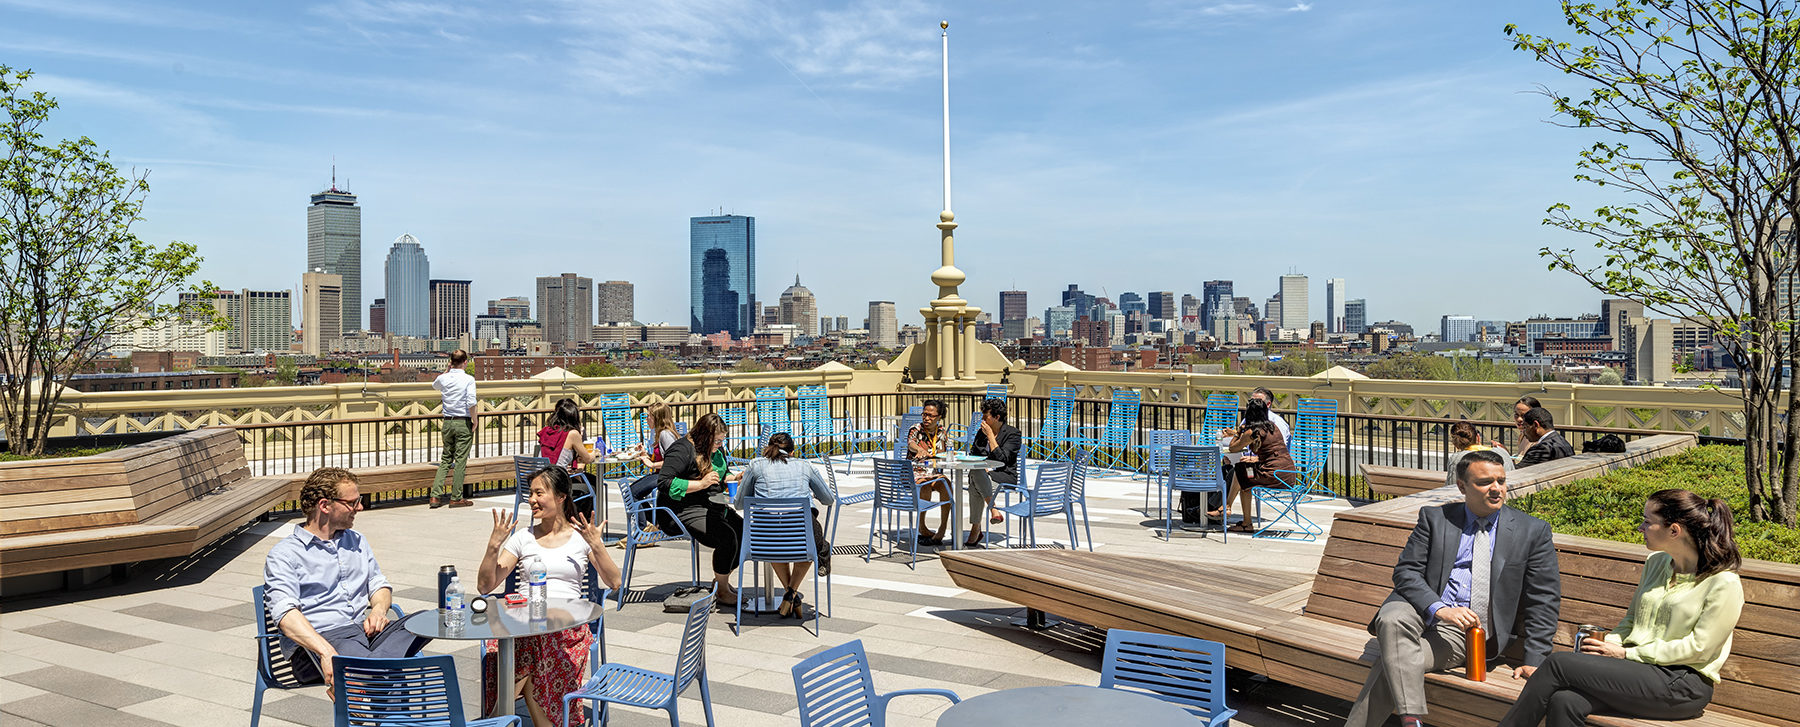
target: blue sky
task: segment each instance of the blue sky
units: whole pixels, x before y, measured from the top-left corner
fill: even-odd
[[[331,165],[364,207],[364,298],[381,296],[382,261],[394,237],[411,232],[426,246],[434,277],[474,279],[474,300],[533,292],[533,277],[564,272],[636,282],[639,319],[686,321],[687,218],[720,210],[758,217],[759,297],[771,302],[798,272],[825,314],[863,318],[868,300],[897,300],[904,323],[932,296],[941,195],[938,19],[951,21],[952,159],[963,297],[996,312],[998,289],[1025,288],[1038,315],[1071,282],[1093,293],[1162,290],[1199,294],[1202,280],[1231,279],[1260,305],[1290,269],[1312,276],[1312,318],[1323,318],[1325,278],[1343,277],[1374,320],[1398,319],[1432,331],[1441,313],[1500,319],[1597,310],[1598,295],[1569,275],[1546,271],[1537,249],[1586,244],[1539,223],[1548,204],[1566,200],[1585,210],[1611,200],[1570,180],[1575,152],[1594,137],[1553,126],[1539,84],[1573,92],[1574,84],[1512,50],[1501,26],[1566,37],[1555,2],[1152,0],[1107,3],[722,0],[462,3],[366,0],[157,4],[98,0],[0,0],[0,63],[37,71],[33,86],[60,99],[52,134],[91,136],[123,163],[152,172],[141,237],[198,243],[206,277],[227,288],[296,288],[304,265],[306,196],[328,185]]]

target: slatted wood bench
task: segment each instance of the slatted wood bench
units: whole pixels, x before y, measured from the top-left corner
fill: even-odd
[[[14,577],[190,555],[281,502],[290,478],[251,478],[237,433],[227,428],[199,430],[91,456],[0,464],[0,576]]]
[[[1448,478],[1447,471],[1397,467],[1363,463],[1359,465],[1365,480],[1374,493],[1391,496],[1402,496],[1414,494],[1444,486]]]

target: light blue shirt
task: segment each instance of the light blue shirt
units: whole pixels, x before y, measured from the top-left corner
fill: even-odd
[[[812,463],[793,457],[779,462],[759,457],[748,464],[737,489],[738,496],[733,505],[741,509],[743,497],[747,494],[754,497],[777,498],[813,497],[823,504],[831,504],[833,500],[828,484]]]
[[[1498,548],[1497,531],[1492,530],[1497,522],[1498,512],[1485,518],[1471,519],[1465,525],[1460,536],[1456,557],[1440,599],[1429,607],[1430,622],[1436,623],[1436,610],[1443,607],[1469,607],[1471,603],[1474,536],[1478,528],[1490,530],[1490,556]],[[1479,614],[1485,624],[1489,615]]]
[[[368,610],[371,593],[391,586],[380,570],[366,540],[354,530],[343,530],[330,540],[321,539],[303,527],[295,527],[292,534],[271,548],[265,562],[266,606],[277,624],[290,610],[298,609],[316,631],[322,631],[360,622]]]
[[[442,416],[447,417],[470,417],[476,401],[476,381],[461,368],[452,368],[434,379],[434,388],[442,393]]]

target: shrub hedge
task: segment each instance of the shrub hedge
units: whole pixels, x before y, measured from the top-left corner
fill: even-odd
[[[1526,496],[1514,505],[1550,523],[1555,532],[1642,544],[1642,536],[1636,529],[1642,517],[1642,508],[1649,495],[1661,489],[1678,488],[1689,489],[1706,498],[1723,498],[1734,511],[1736,536],[1742,553],[1747,558],[1800,564],[1800,530],[1773,523],[1748,522],[1748,495],[1741,447],[1712,445],[1697,447],[1632,468],[1623,469]]]

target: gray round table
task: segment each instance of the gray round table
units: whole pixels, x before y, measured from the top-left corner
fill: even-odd
[[[513,638],[554,633],[584,625],[603,616],[604,607],[584,599],[546,599],[546,618],[537,620],[530,619],[527,605],[506,608],[498,597],[489,599],[489,609],[484,613],[476,613],[464,608],[464,622],[459,630],[446,628],[440,609],[406,620],[405,625],[410,633],[427,638],[447,640],[496,640],[498,644],[496,663],[496,685],[511,685],[515,680]],[[490,717],[511,715],[515,705],[512,699],[498,698],[498,694]]]
[[[954,536],[947,541],[952,550],[960,549],[963,539],[961,516],[961,501],[964,493],[966,472],[973,470],[985,471],[1003,467],[1003,463],[983,458],[966,458],[962,455],[953,455],[936,457],[932,466],[941,469],[951,471],[950,535]],[[925,515],[921,514],[921,525]]]
[[[1180,708],[1148,694],[1085,686],[1047,686],[1010,689],[989,693],[962,701],[940,714],[936,724],[940,727],[1091,727],[1106,724],[1128,724],[1132,727],[1196,727],[1202,721]]]

